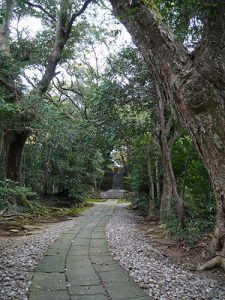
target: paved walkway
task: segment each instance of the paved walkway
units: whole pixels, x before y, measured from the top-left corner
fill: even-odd
[[[112,216],[115,205],[115,201],[107,201],[106,203],[97,205],[91,217],[73,227],[53,244],[47,251],[44,257],[39,263],[35,272],[30,291],[30,300],[104,300],[130,299],[143,300],[151,299],[145,293],[133,280],[126,271],[122,269],[118,263],[114,261],[107,247],[107,243],[105,235],[105,226],[110,216]]]

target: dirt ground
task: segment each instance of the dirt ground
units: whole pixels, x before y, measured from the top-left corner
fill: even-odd
[[[203,234],[196,244],[192,246],[187,245],[184,241],[182,241],[175,237],[171,236],[168,230],[164,224],[160,225],[154,222],[140,221],[139,224],[139,229],[150,242],[152,246],[158,249],[164,256],[168,257],[175,263],[181,267],[187,270],[194,272],[200,272],[196,271],[196,267],[202,264],[208,260],[211,256],[208,247],[209,247],[212,236],[211,234]],[[225,274],[223,270],[219,268],[209,270],[203,272],[211,278],[221,279],[224,280],[225,278]]]

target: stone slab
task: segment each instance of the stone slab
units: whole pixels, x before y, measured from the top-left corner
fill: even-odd
[[[79,267],[86,267],[91,266],[91,260],[90,262],[89,257],[85,256],[69,256],[67,259],[66,263],[66,267],[67,269]]]
[[[108,262],[109,263],[114,261],[113,257],[109,255],[108,256],[102,255],[95,255],[91,256],[91,262],[94,264],[103,264]]]
[[[93,286],[71,286],[69,287],[69,291],[71,295],[104,295],[105,293],[105,291],[102,285],[95,285]],[[96,299],[97,300],[97,296]]]
[[[105,255],[109,256],[110,254],[109,250],[104,247],[100,248],[102,247],[93,247],[91,248],[90,249],[90,256],[97,255]]]
[[[105,283],[105,287],[109,294],[112,299],[113,300],[120,300],[132,298],[135,299],[139,297],[146,297],[146,295],[144,291],[134,282],[132,281],[128,281],[130,282],[122,283]]]
[[[44,256],[44,257],[39,263],[35,271],[38,272],[51,273],[56,272],[60,272],[58,273],[64,272],[65,266],[65,258],[59,255],[55,255],[51,256]]]
[[[31,291],[41,291],[39,290],[46,291],[52,290],[55,291],[62,290],[66,290],[66,284],[65,275],[62,273],[48,273],[36,272],[34,275],[32,282],[31,288]]]
[[[119,263],[114,262],[109,262],[111,263],[94,264],[93,267],[96,271],[97,272],[103,272],[114,271],[119,270],[122,268],[117,264]]]
[[[95,227],[95,229],[93,230],[93,234],[96,233],[104,232],[105,234],[105,226],[99,226]]]
[[[106,296],[102,295],[83,295],[85,296],[80,295],[78,296],[73,296],[72,295],[71,300],[107,300],[110,299]]]
[[[34,291],[36,292],[32,292],[29,297],[29,300],[70,300],[70,297],[66,291],[47,291],[43,292],[39,291]]]
[[[100,195],[101,198],[106,199],[118,199],[123,198],[126,191],[127,190],[121,189],[111,189],[105,192],[102,192]]]
[[[99,275],[101,279],[101,281],[105,283],[116,282],[120,283],[121,282],[125,283],[129,281],[130,279],[129,275],[125,272],[120,269],[117,269],[119,270],[115,270],[106,272],[99,272]]]
[[[100,285],[101,283],[98,277],[95,273],[75,274],[72,272],[67,272],[67,274],[68,282],[69,282],[71,286],[75,286]]]
[[[79,238],[80,239],[76,238],[73,242],[72,244],[75,245],[84,246],[88,246],[90,242],[90,239],[88,238],[81,238],[83,239]]]
[[[79,249],[78,247],[74,247],[72,248],[71,248],[68,254],[70,256],[74,256],[72,255],[79,256],[88,256],[89,252],[89,248],[81,248]]]
[[[91,263],[89,266],[85,266],[79,267],[70,266],[67,270],[67,273],[70,273],[71,276],[80,274],[82,275],[83,273],[83,275],[86,274],[95,274],[95,273],[93,269]]]
[[[105,233],[106,232],[96,232],[98,233],[94,232],[93,232],[91,236],[92,239],[105,239],[106,238]]]
[[[90,247],[95,247],[106,246],[107,244],[106,240],[104,239],[91,239],[91,242]]]

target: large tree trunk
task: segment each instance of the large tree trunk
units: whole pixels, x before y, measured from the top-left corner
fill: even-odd
[[[23,128],[22,130],[17,129],[19,130],[14,129],[10,130],[7,130],[4,135],[4,143],[2,151],[2,156],[3,160],[2,162],[4,166],[5,172],[4,176],[6,179],[10,179],[16,182],[22,183],[23,181],[22,168],[22,160],[24,149],[25,143],[29,135],[30,131],[31,130]]]
[[[190,133],[209,173],[215,193],[217,205],[217,216],[214,245],[215,249],[225,251],[225,117],[224,113],[225,101],[225,11],[225,0],[209,1],[212,5],[212,11],[205,15],[204,26],[204,33],[201,43],[194,53],[190,55],[163,22],[154,9],[150,4],[147,8],[144,2],[135,0],[131,1],[125,0],[110,0],[115,14],[122,21],[132,36],[134,41],[142,53],[147,63],[154,74],[156,82],[158,83],[162,94],[173,100],[176,107],[179,112],[186,127]],[[131,8],[130,3],[135,14],[131,15],[129,12]]]

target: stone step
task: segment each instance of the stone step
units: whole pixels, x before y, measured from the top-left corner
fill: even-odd
[[[104,199],[120,199],[124,197],[126,190],[122,189],[110,189],[110,190],[103,192],[100,194],[100,197]]]

